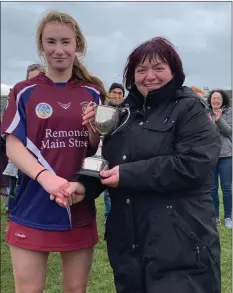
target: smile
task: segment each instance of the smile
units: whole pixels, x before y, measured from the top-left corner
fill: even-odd
[[[145,85],[145,87],[150,88],[156,87],[160,85],[161,84],[153,84],[151,85]]]

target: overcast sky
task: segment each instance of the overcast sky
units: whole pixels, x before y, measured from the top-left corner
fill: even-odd
[[[211,89],[216,88],[231,89],[231,2],[225,2],[151,2],[114,2],[110,3],[78,2],[6,2],[1,4],[1,86],[2,90],[24,79],[26,67],[31,63],[41,62],[37,54],[35,38],[37,24],[45,11],[54,9],[71,14],[78,22],[87,40],[88,47],[85,62],[88,70],[100,78],[108,89],[112,82],[122,82],[122,73],[128,54],[140,43],[156,36],[163,36],[168,38],[176,47],[181,57],[186,75],[185,85],[194,85],[200,88],[207,86]]]

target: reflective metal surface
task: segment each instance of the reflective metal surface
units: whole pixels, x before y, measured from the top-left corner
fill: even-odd
[[[119,122],[120,114],[121,113],[119,109],[110,106],[104,105],[95,105],[95,117],[94,121],[93,126],[100,134],[100,141],[97,152],[94,156],[86,158],[83,163],[81,170],[78,174],[90,176],[100,177],[99,172],[105,169],[108,169],[108,162],[103,158],[102,153],[103,138],[109,133],[113,131],[117,126]],[[84,109],[85,107],[87,105],[84,105]]]

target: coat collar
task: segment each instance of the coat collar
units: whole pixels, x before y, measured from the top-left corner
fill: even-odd
[[[149,92],[147,96],[145,97],[140,93],[135,85],[134,85],[130,91],[128,96],[127,97],[124,101],[122,106],[137,107],[142,107],[145,103],[149,106],[154,107],[161,103],[167,102],[175,98],[177,87],[175,78],[174,78],[161,88]]]

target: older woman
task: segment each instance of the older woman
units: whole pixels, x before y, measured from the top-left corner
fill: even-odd
[[[110,164],[110,169],[101,172],[101,184],[98,179],[85,176],[78,177],[79,183],[73,183],[67,192],[69,196],[77,189],[79,193],[84,185],[86,199],[96,197],[108,186],[112,205],[106,226],[106,233],[108,253],[114,276],[117,293],[221,293],[220,272],[220,252],[219,237],[216,227],[214,208],[211,197],[212,172],[216,165],[221,148],[220,139],[213,124],[208,117],[206,110],[199,98],[191,89],[182,86],[185,79],[181,59],[169,41],[163,38],[158,37],[141,44],[129,55],[124,74],[125,84],[129,94],[123,103],[131,112],[130,118],[122,130],[105,138],[103,154]],[[83,118],[85,123],[92,119],[94,114],[93,107],[86,110]]]
[[[224,215],[224,225],[228,228],[232,229],[232,110],[230,104],[230,100],[226,93],[222,90],[213,90],[208,97],[208,101],[210,108],[213,111],[209,113],[209,117],[215,125],[217,130],[220,134],[222,145],[221,151],[217,166],[214,171],[213,183],[212,190],[212,197],[215,205],[216,215],[216,223],[221,224],[219,213],[219,196],[218,192],[219,182],[219,176],[220,178],[220,182],[223,195]]]

